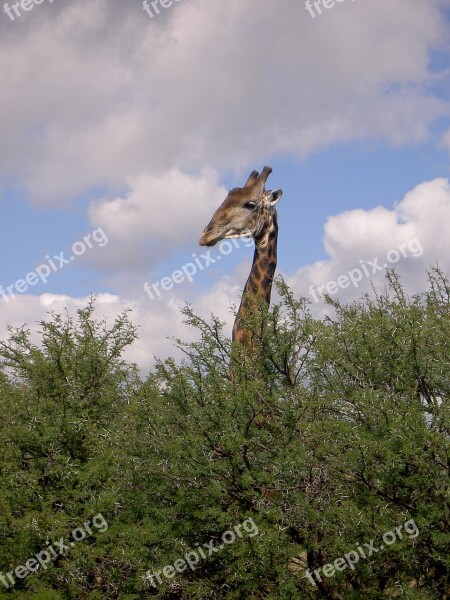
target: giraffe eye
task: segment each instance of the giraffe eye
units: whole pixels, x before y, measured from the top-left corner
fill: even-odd
[[[252,210],[256,207],[256,203],[251,201],[246,203],[245,202],[244,207],[245,209]]]

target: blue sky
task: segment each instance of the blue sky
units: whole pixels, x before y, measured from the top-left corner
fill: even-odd
[[[228,256],[152,301],[144,292],[144,283],[159,281],[203,253],[197,243],[201,232],[229,188],[242,185],[251,170],[269,164],[274,168],[267,185],[285,192],[278,206],[280,228],[278,272],[284,274],[297,294],[308,295],[310,287],[332,282],[362,262],[417,239],[424,249],[420,256],[405,255],[397,266],[410,292],[424,290],[424,271],[434,262],[450,268],[450,186],[450,37],[448,1],[436,0],[388,0],[343,2],[312,20],[301,1],[239,0],[186,0],[161,11],[157,18],[149,19],[138,0],[127,6],[117,0],[74,0],[70,3],[43,4],[12,22],[4,13],[0,17],[1,70],[7,86],[0,102],[4,145],[0,157],[0,250],[3,256],[0,283],[5,289],[59,253],[70,256],[72,244],[100,227],[109,240],[105,246],[92,248],[36,285],[2,303],[1,335],[8,324],[28,323],[32,330],[48,310],[77,309],[92,292],[99,298],[98,312],[111,319],[125,307],[132,307],[135,321],[141,326],[141,339],[129,356],[145,368],[157,356],[173,352],[166,337],[192,335],[182,325],[177,307],[189,300],[203,315],[213,311],[231,324],[230,303],[237,303],[251,264],[253,249],[243,245]],[[342,300],[349,301],[368,290],[373,283],[366,277],[355,287],[338,289]],[[320,316],[325,310],[322,300],[312,306]],[[375,274],[375,287],[383,285],[383,274]]]
[[[278,209],[280,228],[279,247],[279,263],[285,273],[292,273],[300,267],[328,257],[322,242],[324,224],[328,216],[356,208],[372,209],[380,204],[390,208],[410,190],[421,182],[450,175],[450,163],[447,149],[437,149],[435,144],[427,143],[409,147],[393,148],[384,144],[374,144],[372,149],[362,142],[326,149],[303,159],[274,157],[271,161],[273,187],[282,187],[284,195]],[[6,286],[33,269],[44,260],[46,254],[52,255],[68,248],[92,229],[86,213],[87,197],[82,211],[83,199],[71,207],[57,208],[41,208],[29,204],[22,193],[7,189],[2,204],[2,219],[0,225],[0,248],[2,255],[9,257],[2,269],[2,284]],[[53,275],[46,284],[35,288],[36,293],[68,294],[72,296],[86,296],[92,292],[107,291],[114,293],[114,286],[106,282],[96,270],[83,265],[72,264]],[[192,254],[201,252],[194,237],[185,248],[174,248],[172,257],[148,272],[149,276],[168,273],[190,260]],[[196,280],[199,284],[211,282],[218,276],[235,269],[241,260],[251,261],[253,250],[242,245],[241,250],[228,256],[225,264],[199,274]],[[242,183],[239,177],[224,176],[223,183],[229,189]],[[204,224],[199,222],[199,234]]]

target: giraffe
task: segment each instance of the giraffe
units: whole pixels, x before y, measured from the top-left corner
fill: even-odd
[[[224,239],[247,237],[253,237],[255,244],[255,249],[251,270],[244,289],[239,308],[233,327],[232,340],[241,344],[252,346],[251,335],[245,325],[246,320],[261,300],[270,305],[272,284],[277,262],[277,244],[278,230],[277,215],[275,206],[281,198],[282,190],[265,190],[265,183],[272,170],[270,166],[265,166],[261,172],[252,171],[243,187],[231,189],[227,197],[214,213],[210,222],[204,230],[199,242],[201,246],[212,246]]]

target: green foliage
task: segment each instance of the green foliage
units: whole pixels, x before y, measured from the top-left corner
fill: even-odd
[[[449,283],[438,270],[433,270],[427,295],[407,298],[395,273],[388,274],[388,292],[375,298],[366,297],[346,307],[328,298],[330,317],[323,321],[311,318],[306,300],[296,300],[282,280],[277,283],[282,302],[248,320],[255,348],[232,347],[217,319],[203,320],[188,307],[184,311],[187,322],[199,331],[199,341],[189,344],[177,341],[186,359],[159,361],[146,381],[140,381],[135,367],[122,361],[122,352],[137,335],[125,313],[109,328],[93,319],[93,303],[78,313],[78,322],[57,316],[42,325],[42,345],[32,345],[28,331],[13,331],[1,347],[0,389],[3,401],[0,410],[0,571],[9,572],[46,547],[46,542],[70,537],[71,531],[99,513],[108,521],[107,531],[96,530],[48,565],[6,589],[0,582],[0,598],[31,598],[35,600],[174,598],[373,599],[394,597],[438,599],[449,596],[449,433],[450,340]],[[201,546],[206,554],[195,566],[150,584],[149,578]],[[359,547],[368,555],[327,577],[322,570]],[[234,542],[223,545],[222,534],[241,526]],[[250,534],[242,525],[251,521],[257,529]],[[203,546],[212,540],[218,551],[210,552]],[[321,569],[311,582],[305,575]]]
[[[109,331],[104,322],[96,322],[93,317],[94,303],[90,302],[85,309],[78,311],[78,320],[75,324],[71,318],[55,315],[47,322],[41,322],[41,348],[30,342],[30,332],[24,329],[11,330],[9,340],[0,344],[2,370],[0,382],[2,397],[0,412],[0,469],[1,481],[0,504],[0,570],[8,572],[46,548],[47,541],[69,536],[72,530],[103,510],[112,513],[118,499],[112,482],[117,477],[114,446],[111,442],[112,432],[116,431],[129,398],[138,391],[140,384],[136,369],[121,359],[122,350],[135,339],[136,333],[126,313],[120,316]],[[60,558],[42,575],[52,588],[59,589],[73,565]],[[18,580],[15,589],[19,597],[25,593],[21,589],[39,590],[39,572],[23,580]],[[95,563],[95,550],[86,553],[86,544],[79,542],[70,555],[85,552],[84,562]],[[56,594],[40,592],[39,598],[53,598]]]

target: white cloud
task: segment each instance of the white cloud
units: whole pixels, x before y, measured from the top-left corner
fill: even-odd
[[[187,175],[174,168],[160,176],[142,175],[128,180],[129,190],[126,195],[112,200],[99,200],[90,205],[88,212],[91,223],[96,226],[100,225],[108,235],[109,244],[93,257],[98,266],[115,268],[142,268],[151,269],[156,263],[184,245],[186,240],[195,240],[200,237],[201,227],[206,225],[213,211],[227,195],[226,190],[218,184],[218,174],[214,171],[206,168],[200,176]]]
[[[448,106],[428,89],[430,54],[447,36],[439,0],[390,0],[344,2],[313,20],[298,0],[214,0],[191,0],[174,4],[157,18],[149,19],[139,1],[134,6],[113,0],[73,0],[67,4],[37,7],[17,23],[1,21],[0,68],[5,84],[0,101],[0,123],[3,143],[0,152],[0,172],[27,189],[33,202],[57,205],[95,186],[121,191],[126,181],[138,181],[143,174],[161,175],[174,167],[198,174],[208,163],[222,169],[247,169],[282,151],[303,155],[332,143],[378,135],[398,144],[425,139],[431,120],[448,112]]]
[[[154,356],[164,357],[177,354],[169,337],[181,335],[184,339],[189,339],[192,334],[182,323],[178,308],[174,303],[151,303],[121,298],[108,294],[98,294],[96,302],[96,309],[95,316],[99,319],[106,317],[108,323],[111,327],[116,316],[128,307],[132,309],[131,318],[133,322],[140,326],[138,332],[140,339],[136,342],[125,352],[125,358],[139,365],[143,373],[147,373],[154,361]],[[11,302],[0,301],[2,309],[2,324],[0,328],[0,339],[4,340],[7,336],[6,324],[16,327],[24,325],[30,330],[32,341],[36,344],[40,344],[40,321],[50,319],[49,313],[63,313],[66,309],[71,316],[76,316],[76,311],[87,306],[89,298],[75,298],[67,296],[50,294],[44,294],[40,296],[32,296],[28,295],[18,296]]]
[[[445,273],[450,273],[450,185],[448,179],[440,178],[419,185],[412,190],[391,210],[381,207],[370,210],[351,210],[329,218],[324,226],[324,245],[330,258],[302,268],[293,275],[288,277],[288,281],[298,293],[308,297],[314,303],[321,297],[317,287],[329,285],[328,293],[345,302],[359,297],[371,288],[371,280],[378,290],[385,288],[385,269],[377,269],[386,265],[394,268],[401,274],[408,292],[419,292],[425,289],[426,271],[429,267],[438,263]],[[323,313],[323,304],[320,300],[316,307]],[[338,283],[339,277],[348,277],[346,282],[344,278]],[[352,271],[354,282],[348,276]]]
[[[172,338],[180,338],[185,341],[198,339],[198,332],[184,325],[181,309],[185,304],[184,298],[167,294],[159,300],[151,301],[146,297],[135,299],[105,293],[96,295],[96,308],[94,316],[99,319],[106,318],[110,327],[118,314],[129,308],[132,310],[130,317],[137,326],[139,339],[125,352],[125,359],[138,364],[142,373],[146,374],[154,363],[154,359],[174,356],[181,360],[182,354],[174,345]],[[67,310],[71,316],[76,317],[76,311],[88,305],[89,297],[74,298],[69,296],[45,293],[40,296],[18,295],[12,300],[7,301],[0,299],[2,322],[0,326],[0,339],[4,341],[8,337],[7,324],[15,328],[24,325],[30,330],[33,343],[40,344],[40,321],[50,319],[50,313],[63,313]],[[195,297],[192,303],[194,310],[208,319],[212,313],[227,322],[230,335],[233,318],[230,307],[232,301],[237,302],[241,289],[227,277],[224,277],[210,290]]]

